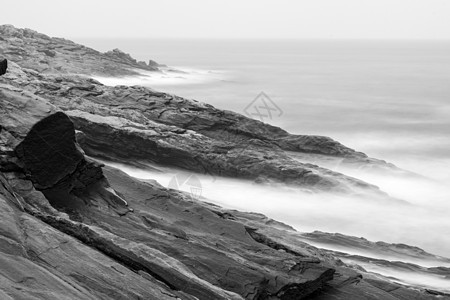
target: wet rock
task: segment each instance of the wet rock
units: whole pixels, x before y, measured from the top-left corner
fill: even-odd
[[[71,195],[75,195],[84,193],[90,185],[96,183],[104,178],[100,167],[97,163],[86,160],[75,139],[75,133],[73,124],[67,116],[63,112],[58,112],[43,119],[34,125],[23,141],[16,147],[15,151],[18,158],[23,164],[24,170],[36,189],[44,192],[47,198],[56,206],[71,206],[75,200]],[[67,199],[62,202],[61,199]]]
[[[283,182],[311,189],[343,192],[348,191],[358,191],[370,193],[376,196],[384,196],[376,187],[338,173],[334,173],[316,166],[299,163],[290,158],[277,148],[264,145],[260,146],[251,144],[243,149],[241,145],[227,144],[193,132],[175,133],[171,127],[148,120],[145,124],[130,121],[122,117],[101,116],[76,110],[67,112],[76,125],[76,129],[84,132],[85,138],[82,146],[88,155],[121,161],[129,163],[133,160],[145,160],[163,165],[173,166],[195,172],[254,179],[265,176],[278,182]],[[115,147],[110,147],[111,143],[115,143]],[[265,159],[269,155],[272,159]]]
[[[330,233],[318,231],[316,231],[309,233],[303,233],[298,236],[306,242],[310,242],[325,247],[337,248],[345,250],[349,252],[365,253],[369,256],[378,257],[385,257],[386,259],[393,260],[415,262],[419,263],[424,260],[427,261],[433,261],[437,264],[445,265],[450,264],[450,259],[429,253],[420,248],[413,246],[402,244],[388,243],[380,241],[374,242],[368,240],[362,237],[358,237],[350,236],[338,233]]]
[[[63,112],[58,112],[43,119],[34,125],[26,137],[16,149],[17,157],[24,162],[25,170],[29,174],[32,181],[37,188],[43,190],[53,187],[65,178],[72,175],[77,169],[84,158],[83,154],[76,148],[75,133],[73,124],[67,116]]]
[[[0,59],[0,76],[6,74],[7,69],[8,65],[7,63],[7,59]]]

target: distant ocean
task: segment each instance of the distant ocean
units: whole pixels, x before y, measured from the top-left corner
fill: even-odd
[[[140,78],[103,79],[107,84],[142,84],[158,90],[209,103],[217,107],[243,113],[247,105],[262,91],[284,112],[264,121],[298,134],[312,134],[329,136],[350,147],[374,157],[394,163],[398,166],[436,180],[434,183],[374,176],[367,174],[349,174],[376,184],[393,196],[413,203],[411,207],[369,203],[362,199],[358,201],[336,198],[297,196],[277,190],[271,191],[257,188],[249,183],[202,178],[203,196],[225,207],[261,212],[304,231],[320,230],[362,236],[372,240],[409,243],[440,255],[450,254],[450,221],[448,217],[450,210],[450,108],[450,42],[424,41],[302,41],[179,40],[83,40],[76,41],[101,51],[119,48],[141,61],[152,60],[186,72],[144,79]],[[122,166],[128,173],[141,178],[155,178],[166,186],[172,175],[147,173]]]

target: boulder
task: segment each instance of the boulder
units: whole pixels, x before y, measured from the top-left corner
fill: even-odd
[[[74,174],[84,158],[83,154],[77,149],[75,138],[75,133],[74,126],[70,119],[62,112],[58,112],[43,119],[34,125],[26,137],[16,149],[16,156],[24,162],[25,170],[29,175],[36,188],[43,190],[53,187],[66,178]]]
[[[1,59],[0,62],[0,76],[6,74],[7,68],[8,66],[7,59]]]
[[[100,164],[85,158],[83,151],[76,142],[74,126],[71,120],[62,112],[57,112],[44,118],[35,124],[24,138],[15,148],[15,154],[18,159],[17,163],[23,170],[27,179],[31,181],[35,189],[42,192],[49,201],[51,205],[60,210],[71,211],[84,207],[87,202],[82,199],[81,195],[89,195],[94,199],[100,199],[108,205],[114,208],[117,213],[122,214],[128,212],[127,203],[116,194],[104,177]],[[4,164],[2,169],[14,167],[13,162],[10,158],[9,164]]]

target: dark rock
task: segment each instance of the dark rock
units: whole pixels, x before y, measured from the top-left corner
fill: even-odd
[[[100,197],[110,205],[117,209],[117,213],[122,214],[129,211],[124,207],[128,204],[122,201],[110,188],[103,175],[101,167],[98,163],[85,159],[82,151],[76,143],[74,125],[63,112],[58,112],[43,119],[34,125],[23,141],[16,147],[15,152],[21,163],[25,172],[37,190],[42,191],[46,197],[55,208],[66,210],[78,209],[87,203],[79,199],[80,194]],[[103,182],[102,186],[98,184],[94,192],[90,190],[91,186]]]
[[[56,56],[56,52],[52,50],[46,50],[42,51],[45,52],[43,53],[50,57],[54,57]]]
[[[1,59],[0,62],[0,76],[6,74],[7,68],[8,66],[7,59]]]
[[[23,171],[22,166],[22,165],[17,158],[13,157],[11,157],[8,155],[0,155],[0,171],[5,172],[10,172]]]
[[[84,158],[82,154],[76,147],[74,124],[70,120],[64,113],[58,112],[40,121],[32,127],[30,131],[24,140],[16,149],[16,154],[24,163],[25,169],[36,187],[42,190],[53,187],[65,178],[74,174],[80,164]]]
[[[276,250],[282,250],[293,255],[298,256],[305,256],[300,253],[298,253],[289,248],[282,244],[278,243],[277,242],[262,234],[257,232],[257,228],[245,227],[246,230],[249,235],[257,242],[265,245]],[[315,261],[316,264],[320,261]]]
[[[450,293],[445,293],[429,289],[426,289],[426,292],[432,295],[442,296],[446,297],[450,297]]]

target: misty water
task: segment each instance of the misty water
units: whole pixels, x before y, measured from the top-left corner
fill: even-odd
[[[420,174],[424,178],[389,176],[343,167],[337,162],[299,156],[299,160],[307,160],[377,185],[391,196],[407,201],[409,205],[383,202],[369,201],[363,197],[355,198],[340,195],[320,194],[312,195],[286,188],[273,188],[256,185],[251,182],[227,178],[213,178],[196,174],[201,181],[202,196],[212,202],[227,208],[259,212],[286,223],[303,232],[318,230],[364,237],[370,240],[410,244],[442,256],[450,257],[450,150],[450,42],[387,41],[283,41],[130,40],[79,40],[86,44],[103,51],[118,47],[141,60],[153,59],[185,72],[137,78],[98,78],[106,84],[142,84],[152,88],[209,103],[217,107],[243,113],[246,106],[263,90],[284,112],[281,116],[262,120],[297,134],[315,134],[329,136],[350,147],[374,157],[393,163],[401,168]],[[442,277],[401,272],[373,266],[363,266],[375,272],[404,278],[403,283],[430,282],[430,286],[450,290],[450,280]],[[154,172],[118,165],[121,169],[138,178],[158,180],[163,186],[168,186],[170,181],[179,171],[162,168],[163,172]],[[414,262],[424,267],[437,266],[434,262]]]

